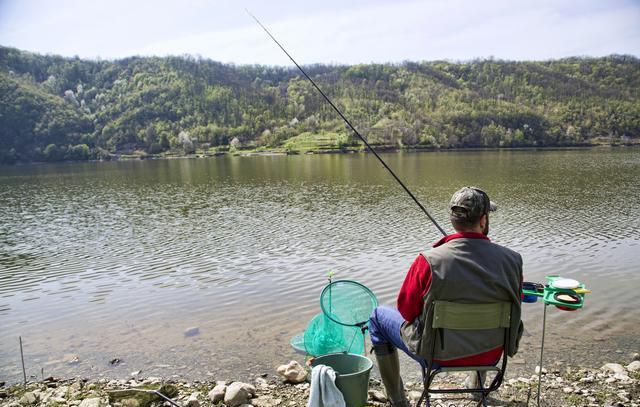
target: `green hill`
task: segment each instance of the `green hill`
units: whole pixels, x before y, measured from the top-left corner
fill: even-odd
[[[0,162],[76,160],[109,157],[114,154],[177,154],[245,149],[296,151],[360,148],[357,141],[323,99],[294,68],[229,65],[191,57],[135,57],[113,61],[94,61],[35,54],[0,46]],[[616,55],[602,58],[574,58],[537,62],[480,60],[461,63],[439,61],[345,66],[312,65],[304,68],[368,140],[378,148],[427,148],[561,146],[595,143],[633,143],[640,139],[640,59]]]

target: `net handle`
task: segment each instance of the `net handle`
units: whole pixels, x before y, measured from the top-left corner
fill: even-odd
[[[323,300],[328,290],[330,297],[331,293],[331,289],[334,285],[342,283],[347,283],[355,285],[362,289],[373,299],[374,308],[378,305],[377,299],[375,295],[369,288],[362,284],[356,281],[352,280],[336,280],[326,285],[321,293],[320,298],[320,306],[322,311],[324,315],[332,321],[340,325],[352,327],[360,327],[364,331],[368,322],[368,319],[364,321],[357,322],[353,324],[348,324],[336,319],[332,318],[331,310],[326,310],[324,304]]]

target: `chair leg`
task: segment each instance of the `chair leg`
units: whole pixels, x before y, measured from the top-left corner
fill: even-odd
[[[486,376],[480,373],[480,371],[476,371],[477,377],[478,388],[480,388],[484,389],[485,385],[483,376]],[[483,407],[487,407],[487,402],[486,398],[488,395],[488,393],[483,391],[481,394],[481,397],[478,403],[478,406],[482,405]]]
[[[425,401],[425,406],[430,407],[430,400],[428,390],[430,386],[432,379],[431,373],[431,369],[426,369],[423,365],[422,370],[423,386],[423,390],[422,394],[415,407],[420,407],[423,401]]]

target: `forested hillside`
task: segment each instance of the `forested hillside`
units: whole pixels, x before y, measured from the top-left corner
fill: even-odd
[[[307,81],[294,68],[229,65],[191,57],[135,57],[114,61],[95,61],[39,55],[0,46],[0,162],[76,160],[110,157],[121,154],[175,154],[262,149],[296,152],[312,148],[331,149],[359,148],[358,142]],[[576,58],[539,62],[517,62],[479,60],[463,63],[431,62],[345,66],[307,65],[308,72],[371,143],[382,148],[414,147],[427,148],[551,146],[581,145],[591,143],[628,143],[640,138],[640,60],[630,56],[612,56],[603,58]]]

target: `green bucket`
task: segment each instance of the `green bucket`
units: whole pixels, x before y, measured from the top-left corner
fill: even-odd
[[[336,373],[336,385],[343,395],[347,407],[361,407],[367,404],[369,379],[370,373],[374,363],[368,358],[360,355],[348,353],[337,353],[322,356],[315,358],[312,363],[312,367],[322,364],[331,367]]]

